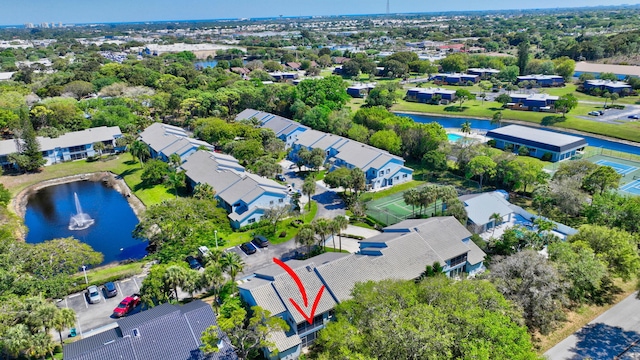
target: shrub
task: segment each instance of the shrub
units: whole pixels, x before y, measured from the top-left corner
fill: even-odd
[[[487,144],[487,145],[492,147],[496,147],[496,140],[492,139],[488,141]]]
[[[282,238],[286,237],[287,233],[286,231],[282,231],[279,235],[280,238]]]
[[[548,152],[546,152],[542,155],[541,160],[544,161],[551,161],[552,157],[552,153]]]

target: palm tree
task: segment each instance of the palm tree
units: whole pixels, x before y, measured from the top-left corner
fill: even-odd
[[[176,172],[178,171],[174,171],[169,173],[167,177],[167,181],[171,186],[174,190],[175,197],[177,198],[178,196],[177,191],[178,187],[179,187],[185,183],[186,177],[185,173],[184,171]]]
[[[413,188],[408,190],[403,193],[403,198],[405,203],[412,206],[413,217],[415,217],[415,205],[419,203],[418,201],[419,197],[419,193],[417,189]]]
[[[182,162],[181,158],[178,154],[174,153],[169,156],[169,163],[172,168],[176,169],[180,166]]]
[[[321,218],[314,220],[312,223],[313,228],[316,234],[320,236],[321,245],[323,249],[325,247],[326,237],[331,231],[331,226],[329,221],[325,218]]]
[[[175,298],[177,300],[179,300],[178,291],[178,286],[183,286],[187,277],[187,269],[177,265],[172,265],[166,268],[163,278],[166,285],[174,290]]]
[[[307,254],[309,255],[311,252],[311,245],[313,245],[315,241],[315,232],[313,228],[310,224],[304,224],[301,228],[296,236],[295,241],[299,244],[307,247]]]
[[[349,224],[349,223],[348,219],[344,216],[343,215],[339,215],[335,217],[331,223],[334,230],[338,235],[339,237],[339,248],[340,252],[342,251],[341,242],[341,232],[342,230],[346,230]],[[335,239],[334,241],[334,250],[335,248]]]
[[[222,268],[218,263],[213,263],[209,266],[207,266],[201,276],[200,280],[202,288],[208,289],[212,292],[214,297],[213,302],[215,307],[219,306],[218,299],[220,288],[224,282],[224,276]]]
[[[220,264],[225,272],[231,277],[231,281],[234,282],[237,275],[239,273],[244,269],[244,263],[241,258],[237,253],[233,252],[225,252],[220,260]]]
[[[96,150],[99,154],[99,157],[102,157],[102,153],[106,148],[105,144],[102,142],[96,142],[92,145],[95,152]]]
[[[471,125],[469,121],[465,121],[462,125],[461,128],[461,132],[462,130],[463,134],[470,134],[471,132]]]
[[[67,308],[61,308],[55,315],[53,319],[53,327],[58,331],[60,338],[60,343],[63,344],[62,334],[62,330],[73,327],[76,321],[76,316],[75,312],[71,309]]]
[[[444,186],[436,186],[436,198],[435,203],[439,198],[441,201],[442,208],[440,213],[444,214],[448,203],[453,200],[457,200],[458,196],[456,189],[453,186],[448,185]]]
[[[302,186],[302,192],[303,194],[308,196],[309,206],[309,211],[311,211],[311,196],[316,193],[316,184],[313,175],[308,175],[307,178],[306,177]]]
[[[148,146],[143,142],[138,140],[135,140],[129,147],[129,151],[134,159],[136,159],[140,161],[141,167],[142,167],[144,159],[150,157],[150,154]]]
[[[184,282],[182,286],[183,290],[187,291],[190,295],[191,298],[193,298],[195,292],[202,289],[202,285],[200,272],[196,270],[190,270],[192,269],[186,271],[185,276]]]
[[[44,359],[47,354],[49,354],[53,360],[53,351],[56,347],[52,340],[50,335],[46,332],[40,332],[31,336],[29,340],[29,346],[27,349],[27,354],[31,356]]]
[[[502,216],[498,213],[492,213],[489,218],[489,219],[494,221],[494,223],[492,237],[494,233],[495,235],[495,230],[498,225],[502,222]]]
[[[498,127],[501,127],[501,123],[503,116],[502,112],[500,111],[498,111],[494,113],[492,118],[489,122],[493,125],[498,125]]]
[[[435,202],[437,198],[437,185],[427,185],[419,190],[419,203],[421,207],[426,209],[429,204],[434,204],[433,209],[434,207],[434,215],[436,210]]]

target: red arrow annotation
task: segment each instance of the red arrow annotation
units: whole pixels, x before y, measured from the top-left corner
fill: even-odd
[[[304,304],[304,308],[308,307],[308,300],[305,288],[301,280],[292,268],[277,258],[273,258],[273,261],[287,272],[295,282],[301,294]],[[310,314],[308,316],[300,306],[291,297],[289,300],[299,313],[306,319],[309,324],[313,324],[313,319],[318,305],[323,293],[326,286],[322,285],[317,294],[313,303]]]

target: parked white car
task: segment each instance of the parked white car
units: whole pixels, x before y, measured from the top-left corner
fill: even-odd
[[[99,303],[101,299],[98,287],[94,285],[90,285],[87,289],[89,301],[92,304]]]

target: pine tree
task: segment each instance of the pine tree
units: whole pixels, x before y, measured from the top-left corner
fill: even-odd
[[[26,111],[21,111],[20,113],[22,121],[22,139],[21,154],[26,156],[28,160],[24,165],[23,170],[27,172],[32,172],[37,170],[46,163],[40,150],[40,145],[36,137],[36,133],[29,118],[26,113]]]

